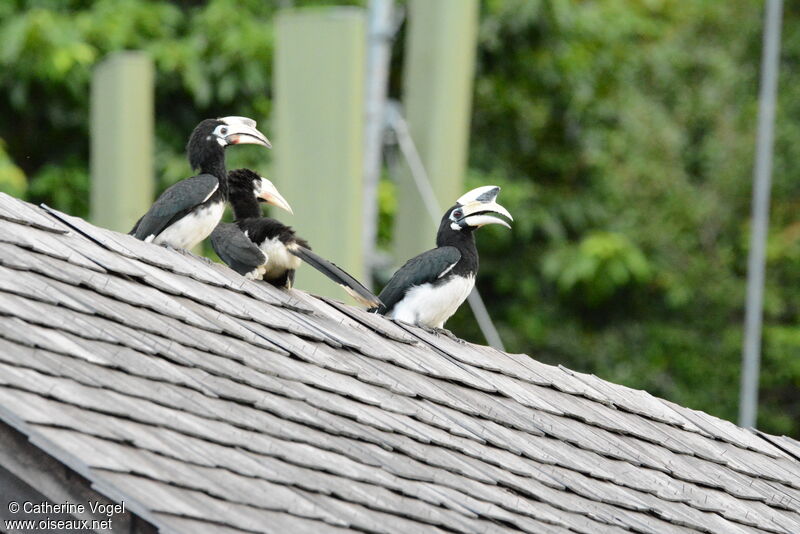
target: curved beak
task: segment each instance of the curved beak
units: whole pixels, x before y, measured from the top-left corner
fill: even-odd
[[[474,202],[461,207],[464,216],[460,220],[467,225],[478,228],[490,224],[498,224],[510,229],[512,227],[504,220],[487,214],[490,213],[496,213],[504,216],[513,221],[511,214],[502,206],[494,202]]]
[[[499,218],[487,214],[492,213],[500,214],[513,221],[511,214],[502,206],[494,202],[500,191],[499,186],[488,185],[479,187],[468,192],[463,195],[458,199],[457,203],[461,205],[461,210],[463,215],[458,222],[463,226],[479,227],[490,224],[499,224],[508,228],[512,228],[507,222]]]
[[[225,140],[228,144],[257,144],[268,148],[272,148],[270,141],[259,131],[253,126],[246,124],[235,124],[229,126],[229,133],[226,135]]]
[[[283,209],[293,214],[293,210],[287,201],[282,196],[272,182],[262,177],[258,190],[256,191],[256,195],[260,200]]]

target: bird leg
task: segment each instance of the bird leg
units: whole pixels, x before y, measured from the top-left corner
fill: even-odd
[[[189,257],[201,260],[208,265],[213,265],[213,261],[206,257],[197,255],[187,249],[174,247],[168,244],[163,244],[162,246],[167,249],[183,255]]]
[[[433,327],[429,327],[424,325],[409,323],[394,318],[390,318],[390,320],[396,323],[403,325],[417,326],[426,332],[437,337],[443,335],[449,338],[458,343],[462,344],[466,344],[466,341],[458,337],[449,330],[444,328]]]
[[[458,343],[464,344],[467,342],[462,339],[458,337],[449,330],[444,328],[422,326],[423,330],[437,337],[443,335],[449,338]]]

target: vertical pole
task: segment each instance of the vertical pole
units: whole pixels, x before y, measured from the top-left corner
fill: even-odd
[[[90,120],[91,124],[91,219],[97,225],[119,231],[128,232],[135,222],[150,206],[154,193],[153,170],[153,133],[154,106],[153,102],[154,70],[152,61],[146,53],[126,51],[111,54],[95,68],[92,79]]]
[[[409,0],[409,28],[405,67],[404,102],[412,138],[419,151],[440,205],[449,207],[462,193],[467,154],[467,147],[478,20],[478,0]],[[398,261],[403,261],[433,245],[433,234],[423,201],[411,178],[398,183],[398,211],[396,217],[395,244],[395,256]]]
[[[378,188],[381,172],[381,160],[385,122],[385,112],[392,34],[392,17],[394,0],[370,0],[369,7],[365,101],[364,200],[363,244],[365,257],[365,277],[363,281],[368,287],[372,286],[372,271],[377,234],[378,218]]]
[[[782,10],[782,0],[767,0],[765,7],[765,20],[762,57],[757,140],[753,190],[752,227],[748,265],[747,294],[740,401],[739,424],[744,427],[756,427],[763,305],[763,292],[765,273],[765,252],[768,228],[773,146]]]
[[[320,255],[335,262],[360,280],[364,274],[362,227],[363,223],[363,172],[364,86],[366,21],[363,9],[338,8],[311,8],[281,11],[276,18],[275,83],[275,167],[278,186],[297,214],[285,221],[292,224]],[[297,286],[314,293],[343,299],[342,290],[307,266],[297,273]]]

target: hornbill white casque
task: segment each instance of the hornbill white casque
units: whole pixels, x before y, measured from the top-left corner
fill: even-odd
[[[496,213],[513,220],[509,212],[495,201],[501,188],[489,185],[477,188],[468,192],[458,199],[455,205],[448,209],[442,218],[436,239],[436,248],[427,251],[407,261],[393,276],[379,295],[382,305],[372,310],[396,320],[430,329],[442,329],[445,323],[465,300],[474,286],[479,263],[474,234],[476,229],[488,224],[498,224],[511,228],[507,222],[489,214]]]
[[[234,223],[220,223],[211,235],[211,244],[218,256],[232,269],[250,279],[264,280],[275,286],[290,289],[294,282],[295,272],[303,260],[342,287],[354,298],[367,307],[377,306],[380,302],[377,297],[353,277],[337,266],[312,252],[307,242],[296,235],[292,228],[275,219],[262,216],[259,202],[265,202],[282,208],[292,213],[290,206],[269,180],[248,169],[238,169],[228,172],[229,199],[234,215]]]
[[[141,240],[169,246],[176,249],[189,249],[201,242],[214,230],[223,215],[228,193],[225,159],[225,147],[238,144],[257,144],[271,149],[271,144],[265,136],[256,129],[256,122],[246,117],[231,116],[215,119],[205,119],[196,126],[187,144],[187,156],[192,169],[199,169],[200,174],[174,184],[162,193],[147,212],[137,221],[130,234]]]

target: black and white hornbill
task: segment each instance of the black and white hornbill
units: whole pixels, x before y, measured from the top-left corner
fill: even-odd
[[[445,323],[465,300],[474,286],[479,263],[473,230],[488,224],[499,224],[511,228],[507,222],[488,213],[497,213],[513,220],[509,212],[495,201],[501,188],[494,186],[483,186],[468,192],[457,200],[456,204],[447,210],[442,218],[436,239],[436,248],[427,251],[407,261],[393,276],[379,295],[382,305],[372,310],[378,313],[400,321],[432,329],[442,329]]]
[[[229,116],[217,119],[205,119],[194,128],[187,145],[187,155],[192,169],[199,169],[200,174],[176,183],[163,192],[147,212],[137,221],[130,234],[143,241],[170,246],[177,249],[189,249],[201,242],[214,230],[223,215],[228,193],[224,148],[237,144],[256,144],[271,148],[271,144],[265,136],[256,129],[256,122],[246,117]]]
[[[353,277],[337,266],[312,252],[307,242],[296,235],[293,229],[277,220],[262,216],[259,202],[266,202],[282,208],[292,213],[292,209],[269,180],[248,169],[238,169],[228,172],[229,199],[234,215],[235,223],[220,223],[211,235],[211,244],[218,256],[232,269],[248,278],[264,280],[278,287],[291,288],[294,282],[295,272],[303,260],[342,287],[354,298],[367,307],[376,306],[381,302],[365,287]]]

